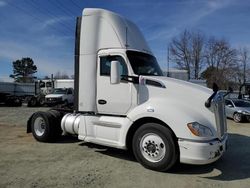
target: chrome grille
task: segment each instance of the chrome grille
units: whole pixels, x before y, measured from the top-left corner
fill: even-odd
[[[223,138],[224,135],[227,131],[227,125],[225,111],[225,106],[224,101],[223,94],[219,93],[214,97],[213,102],[215,117],[216,125],[219,139]]]

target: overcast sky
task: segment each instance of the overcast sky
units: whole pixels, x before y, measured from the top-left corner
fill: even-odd
[[[46,75],[54,74],[58,71],[67,73],[69,76],[74,74],[74,40],[75,18],[81,15],[82,9],[87,7],[108,9],[124,16],[136,23],[144,35],[162,68],[166,67],[167,52],[167,47],[172,38],[176,36],[185,29],[202,31],[208,36],[213,36],[227,39],[235,47],[246,47],[250,48],[250,0],[147,0],[44,0],[0,0],[0,79],[12,74],[12,62],[23,57],[31,57],[34,61],[38,68],[37,76],[42,77]]]

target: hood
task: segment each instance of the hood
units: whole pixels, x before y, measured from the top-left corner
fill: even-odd
[[[63,97],[64,94],[49,94],[44,97],[46,98],[58,98]]]
[[[236,110],[239,112],[248,112],[250,115],[250,107],[236,107]]]
[[[167,124],[175,126],[185,126],[186,128],[187,123],[197,122],[206,126],[210,127],[215,134],[216,128],[215,116],[212,109],[205,107],[205,103],[209,97],[213,94],[212,90],[203,86],[184,81],[166,77],[150,76],[143,76],[144,81],[140,82],[145,84],[139,84],[139,98],[138,100],[140,105],[146,106],[146,108],[150,108],[154,109],[154,113],[161,117],[165,118]],[[179,135],[183,135],[180,132]]]
[[[149,92],[152,88],[157,89],[157,94],[159,94],[158,97],[162,97],[166,99],[169,97],[171,98],[173,97],[180,101],[187,103],[191,103],[191,101],[195,101],[195,103],[199,103],[202,102],[203,107],[205,103],[208,98],[212,95],[213,91],[210,89],[206,87],[196,84],[189,82],[171,78],[162,76],[143,76],[144,79],[157,82],[155,83],[157,84],[150,82],[146,81],[146,85],[149,90]],[[163,87],[158,87],[161,86]]]

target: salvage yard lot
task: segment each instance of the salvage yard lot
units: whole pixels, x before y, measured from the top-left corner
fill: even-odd
[[[136,162],[131,154],[125,151],[100,146],[92,144],[87,144],[80,141],[73,137],[66,137],[55,143],[40,143],[34,140],[31,134],[26,134],[26,122],[31,114],[36,111],[46,110],[49,108],[28,108],[24,106],[22,107],[0,107],[0,187],[110,187],[187,187],[229,187],[250,188],[250,123],[244,123],[238,124],[228,119],[229,139],[228,151],[220,160],[213,164],[203,166],[185,165],[181,164],[176,167],[170,172],[166,173],[156,172],[146,169]]]

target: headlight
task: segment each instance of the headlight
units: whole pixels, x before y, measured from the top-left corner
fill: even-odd
[[[191,122],[193,123],[188,123],[187,125],[189,129],[195,136],[204,137],[208,137],[213,136],[213,134],[210,128],[207,127],[198,123],[199,122]]]
[[[250,113],[246,111],[242,111],[242,114],[247,115],[249,115]]]

